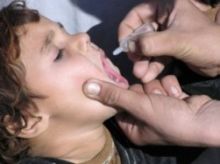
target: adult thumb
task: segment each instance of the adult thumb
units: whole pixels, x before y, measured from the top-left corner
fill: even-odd
[[[83,89],[85,95],[90,98],[93,99],[97,100],[104,104],[115,107],[119,107],[136,116],[139,117],[138,114],[140,112],[136,111],[141,108],[138,107],[140,106],[141,94],[137,92],[119,87],[111,83],[106,82],[102,81],[94,80],[89,80],[84,84]]]
[[[179,38],[173,34],[172,33],[171,31],[167,30],[168,31],[154,32],[147,34],[144,35],[139,38],[136,43],[137,48],[134,48],[140,51],[145,56],[152,56],[150,57],[157,56],[163,56],[168,55],[172,56],[177,55],[179,45],[181,40],[176,38]]]

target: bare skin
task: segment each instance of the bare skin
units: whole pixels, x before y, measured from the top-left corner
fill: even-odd
[[[25,69],[25,84],[30,91],[39,95],[44,98],[34,98],[33,100],[38,110],[25,109],[28,111],[34,111],[30,113],[36,117],[27,117],[27,124],[18,135],[18,137],[27,139],[30,146],[30,155],[37,156],[57,158],[76,163],[82,163],[92,159],[101,152],[106,142],[106,136],[105,129],[103,122],[116,114],[118,110],[104,105],[99,102],[89,99],[83,94],[82,87],[85,81],[91,78],[96,78],[113,83],[121,87],[127,88],[129,83],[121,76],[119,71],[104,54],[104,51],[92,43],[89,36],[85,33],[80,33],[72,35],[68,34],[60,25],[45,18],[41,17],[39,22],[25,24],[20,30],[20,36],[21,54],[20,59]]]
[[[159,1],[149,1],[133,8],[127,15],[121,23],[119,29],[119,40],[130,34],[135,29],[144,23],[148,22],[149,23],[156,22],[160,29],[156,32],[146,34],[140,37],[135,44],[137,46],[131,46],[129,56],[141,55],[148,57],[157,57],[156,60],[144,60],[135,63],[134,74],[144,82],[147,82],[155,78],[164,68],[164,63],[159,60],[158,56],[170,56],[183,61],[194,71],[203,75],[210,76],[214,76],[219,75],[219,55],[220,49],[217,43],[220,41],[220,30],[218,22],[219,18],[217,14],[215,22],[209,18],[205,12],[210,9],[210,6],[206,6],[195,1],[186,0],[164,1],[157,0]]]
[[[92,80],[87,83],[84,88],[84,93],[91,98],[100,101],[105,104],[122,109],[133,116],[125,115],[119,116],[117,120],[121,128],[131,141],[138,145],[155,144],[171,144],[197,146],[220,146],[220,134],[219,130],[220,120],[219,122],[220,113],[219,108],[220,102],[209,98],[208,96],[202,95],[189,96],[182,92],[177,81],[174,77],[167,77],[161,81],[153,81],[143,87],[139,85],[132,86],[127,90],[102,81]],[[100,86],[99,92],[90,92],[87,86],[96,84]]]
[[[161,81],[153,80],[163,69],[165,65],[158,60],[153,62],[148,60],[143,61],[140,65],[136,64],[137,70],[133,73],[145,84],[141,86],[139,85],[132,86],[128,89],[124,89],[105,82],[94,80],[88,81],[84,88],[84,93],[89,97],[111,106],[115,106],[123,109],[132,116],[118,117],[118,123],[126,135],[136,144],[141,145],[154,143],[161,144],[171,144],[197,146],[220,146],[220,134],[219,130],[220,122],[220,111],[219,109],[220,101],[210,99],[208,96],[202,95],[189,96],[182,92],[178,82],[173,78],[166,78]],[[219,11],[217,13],[215,22],[209,19],[205,12],[208,8],[199,5],[196,1],[182,0],[176,0],[172,7],[172,1],[146,1],[149,2],[140,5],[131,10],[122,22],[119,29],[119,37],[120,39],[126,36],[139,26],[146,22],[157,22],[161,27],[162,31],[147,34],[143,36],[138,40],[134,49],[130,49],[130,55],[138,52],[147,57],[169,56],[182,60],[194,71],[207,76],[214,76],[219,75],[219,54],[220,50],[218,44],[220,42]],[[88,85],[95,85],[100,87],[95,91],[88,90]],[[146,83],[152,80],[150,83]]]

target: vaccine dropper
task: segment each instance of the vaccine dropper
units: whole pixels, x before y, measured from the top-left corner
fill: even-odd
[[[146,23],[144,24],[136,29],[135,28],[134,32],[129,35],[121,41],[120,40],[120,44],[118,48],[117,48],[113,51],[113,55],[116,56],[123,52],[128,52],[129,49],[128,46],[129,41],[133,41],[137,40],[138,37],[142,34],[155,31],[155,29],[152,23]]]

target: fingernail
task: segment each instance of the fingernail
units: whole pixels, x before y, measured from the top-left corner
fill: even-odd
[[[128,41],[128,48],[129,52],[132,52],[130,53],[135,52],[136,48],[135,42],[133,41]]]
[[[96,96],[100,93],[101,88],[99,84],[95,83],[88,83],[86,86],[86,91],[89,95]]]
[[[171,88],[171,93],[176,97],[178,97],[180,93],[179,92],[177,88],[173,86]]]
[[[162,92],[160,90],[156,89],[154,90],[153,91],[154,94],[162,95]]]
[[[158,24],[155,22],[152,23],[153,31],[157,31],[158,29]]]

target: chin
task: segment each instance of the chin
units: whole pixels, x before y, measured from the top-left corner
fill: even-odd
[[[105,120],[106,120],[116,115],[118,112],[116,109],[116,108],[111,107],[107,106],[107,107],[104,108],[106,109],[102,109],[105,111]]]

